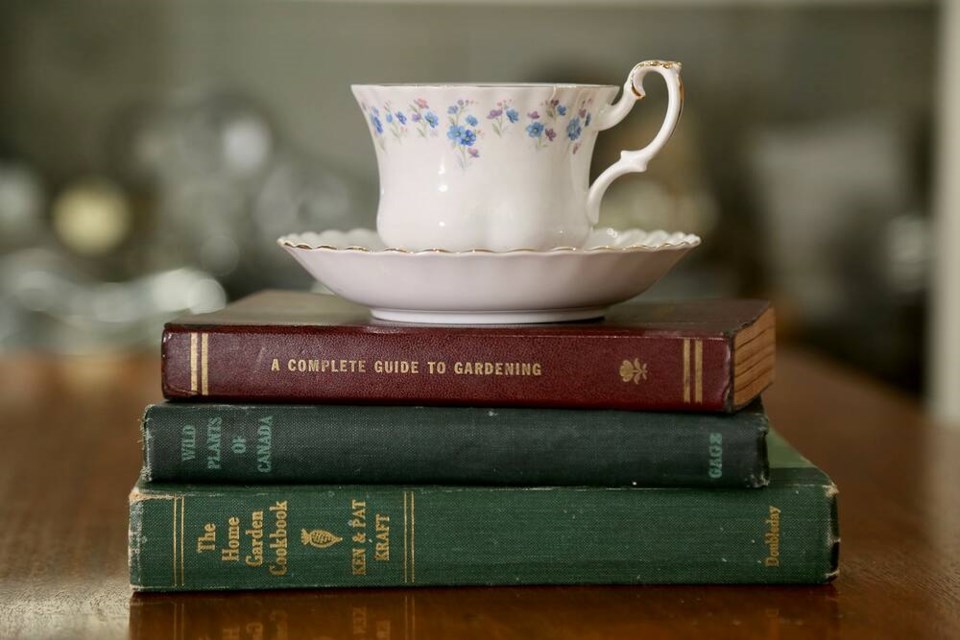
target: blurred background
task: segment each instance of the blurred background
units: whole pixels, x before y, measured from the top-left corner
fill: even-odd
[[[649,57],[681,60],[687,89],[685,113],[676,135],[646,175],[619,179],[605,198],[601,224],[690,231],[702,236],[704,244],[651,292],[650,297],[764,296],[775,300],[782,338],[827,353],[918,396],[927,390],[932,271],[934,170],[942,5],[923,1],[652,1],[359,2],[235,0],[6,0],[0,4],[0,353],[34,348],[68,354],[156,347],[162,322],[184,311],[208,311],[262,287],[309,289],[313,284],[273,241],[286,232],[375,225],[377,169],[367,128],[349,90],[350,83],[440,81],[559,81],[622,84],[632,64]],[[594,164],[597,173],[626,149],[645,145],[663,118],[666,90],[651,78],[648,98],[622,125],[600,136]]]

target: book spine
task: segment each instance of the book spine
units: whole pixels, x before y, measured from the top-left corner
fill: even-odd
[[[474,406],[529,406],[708,412],[735,411],[731,335],[678,335],[671,333],[617,334],[612,332],[520,334],[502,330],[472,331],[437,331],[420,328],[330,327],[309,331],[299,328],[261,330],[251,327],[214,327],[204,331],[168,324],[163,337],[162,381],[165,398],[211,401],[300,402],[338,402],[396,404],[454,404]]]
[[[342,405],[238,405],[169,403],[147,407],[142,423],[145,478],[163,482],[373,484],[438,484],[757,487],[766,484],[768,475],[765,439],[769,423],[760,405],[736,414],[694,414],[558,409],[352,406]]]
[[[136,590],[181,590],[526,584],[757,583],[822,583],[836,574],[835,487],[816,469],[781,470],[808,476],[809,482],[779,484],[751,491],[720,491],[685,489],[515,488],[324,486],[137,485],[130,497],[130,582]]]

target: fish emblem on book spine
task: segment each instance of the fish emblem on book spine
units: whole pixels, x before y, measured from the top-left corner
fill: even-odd
[[[328,531],[320,529],[316,529],[309,531],[301,529],[301,543],[306,546],[313,546],[319,548],[328,548],[342,541],[342,538]]]

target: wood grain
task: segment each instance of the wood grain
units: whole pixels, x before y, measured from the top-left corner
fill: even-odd
[[[928,422],[915,401],[825,360],[783,349],[778,355],[777,384],[765,395],[775,426],[834,477],[841,490],[841,575],[833,585],[813,588],[711,587],[606,587],[313,591],[216,594],[147,595],[132,597],[126,583],[126,497],[139,469],[138,420],[144,404],[159,399],[159,362],[155,356],[77,359],[25,356],[0,360],[0,411],[3,441],[0,462],[0,638],[368,638],[372,640],[452,638],[747,638],[937,638],[960,637],[960,433]]]

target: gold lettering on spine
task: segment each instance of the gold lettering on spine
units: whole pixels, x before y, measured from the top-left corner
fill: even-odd
[[[201,334],[201,391],[202,395],[209,395],[208,380],[208,334]]]
[[[198,342],[198,333],[190,333],[190,361],[191,383],[191,392],[196,393],[198,390],[198,367],[197,363],[198,349],[197,340]]]
[[[697,339],[695,342],[695,361],[694,365],[695,375],[695,382],[694,397],[696,403],[703,403],[702,382],[703,373],[702,352],[702,340]]]
[[[690,403],[690,368],[689,364],[690,356],[690,343],[689,339],[683,339],[683,403]]]

